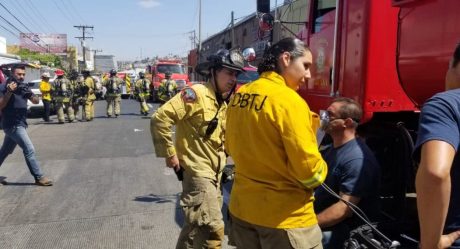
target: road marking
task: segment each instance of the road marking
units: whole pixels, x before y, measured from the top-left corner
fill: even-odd
[[[142,132],[144,130],[142,129],[136,129],[135,127],[134,132]]]
[[[153,108],[153,105],[149,103],[150,104],[147,104],[149,108]]]

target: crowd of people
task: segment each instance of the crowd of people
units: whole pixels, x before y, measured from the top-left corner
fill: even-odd
[[[165,158],[165,164],[174,170],[182,182],[182,194],[180,200],[185,220],[175,248],[221,248],[224,235],[221,187],[226,156],[231,156],[235,164],[234,175],[229,207],[229,243],[239,248],[281,249],[286,248],[343,248],[351,231],[363,223],[352,212],[350,206],[359,207],[371,220],[378,215],[381,169],[373,153],[356,131],[363,115],[360,103],[350,98],[335,98],[321,116],[314,113],[296,91],[310,79],[310,67],[313,62],[311,51],[298,39],[284,38],[267,49],[258,70],[261,78],[243,86],[234,94],[236,76],[244,71],[243,57],[238,50],[221,50],[196,67],[196,71],[208,79],[206,84],[187,87],[161,106],[151,117],[151,132],[156,155]],[[457,89],[433,96],[422,109],[417,143],[414,157],[420,164],[416,179],[421,237],[419,248],[460,248],[459,168],[457,151],[460,137],[460,114],[459,93]],[[460,88],[460,44],[456,49],[446,77],[446,90]],[[319,148],[316,134],[319,128],[330,136],[331,143]]]
[[[222,248],[225,228],[224,218],[221,210],[223,201],[222,194],[223,171],[229,155],[235,163],[234,179],[229,206],[229,243],[239,248],[287,249],[296,248],[342,248],[351,231],[361,224],[349,206],[357,206],[370,218],[378,216],[380,167],[373,153],[356,131],[363,115],[361,105],[353,99],[343,97],[334,99],[321,116],[311,111],[307,103],[296,91],[308,81],[313,60],[311,51],[299,39],[285,38],[274,44],[266,51],[258,70],[261,78],[243,86],[235,94],[236,76],[244,71],[244,57],[238,49],[220,50],[198,66],[195,70],[208,79],[206,83],[185,87],[178,95],[169,75],[161,84],[163,104],[152,114],[150,126],[155,152],[158,157],[164,157],[166,166],[173,169],[182,183],[180,202],[185,220],[175,248]],[[428,100],[422,108],[414,158],[419,164],[416,180],[418,209],[420,224],[420,248],[460,248],[460,175],[458,147],[460,140],[460,44],[455,49],[446,77],[446,92],[437,94]],[[24,83],[25,71],[24,64],[12,67],[12,74],[5,83],[0,85],[0,107],[5,136],[0,151],[0,166],[17,145],[22,149],[30,172],[39,186],[51,186],[54,182],[43,174],[35,155],[34,147],[27,133],[27,99],[36,104],[40,100]],[[94,117],[95,84],[89,71],[82,71],[82,77],[72,71],[67,79],[63,70],[57,70],[55,82],[49,83],[49,73],[43,73],[40,88],[45,107],[45,121],[49,121],[49,106],[53,100],[56,104],[59,124],[65,122],[65,111],[69,122],[73,122],[80,111],[78,106],[82,105],[82,120],[91,121]],[[122,81],[113,69],[102,84],[107,90],[107,117],[120,116],[120,88]],[[141,115],[149,115],[149,109],[146,103],[150,93],[150,82],[141,72],[134,88],[140,104]],[[331,143],[319,148],[316,133],[320,129],[330,136]]]

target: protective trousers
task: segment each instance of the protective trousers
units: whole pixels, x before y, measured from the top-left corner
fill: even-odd
[[[72,99],[71,105],[74,111],[75,118],[78,119],[78,118],[81,114],[80,107],[80,99],[74,99],[73,101]],[[84,119],[83,115],[82,117],[82,121]]]
[[[176,249],[181,249],[210,248],[220,249],[224,238],[224,224],[221,210],[222,206],[222,196],[220,188],[220,183],[214,180],[201,177],[192,176],[186,171],[184,171],[184,179],[182,182],[183,189],[180,204],[184,212],[185,221],[177,242]]]
[[[113,108],[115,113],[115,115],[118,116],[120,115],[120,109],[121,97],[112,95],[113,96],[106,96],[107,106],[107,116],[110,117],[113,115]]]
[[[56,101],[57,116],[58,120],[60,123],[64,123],[65,122],[65,118],[64,109],[67,113],[68,119],[69,122],[73,122],[75,118],[74,113],[74,111],[71,105],[70,106],[70,102],[62,102],[58,101],[57,103]]]
[[[85,115],[86,121],[91,121],[94,117],[94,102],[93,100],[89,100],[87,99],[85,103],[85,108],[84,106],[85,111]]]
[[[141,93],[139,95],[140,109],[140,113],[146,115],[149,113],[149,108],[146,102],[146,100],[149,96],[149,94]]]

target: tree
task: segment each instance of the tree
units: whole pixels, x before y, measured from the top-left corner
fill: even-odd
[[[37,61],[42,65],[46,65],[52,67],[62,68],[62,64],[61,59],[59,56],[52,54],[46,53],[42,53],[31,51],[27,49],[21,48],[16,54],[20,56],[22,60],[25,60],[31,62],[37,62]]]

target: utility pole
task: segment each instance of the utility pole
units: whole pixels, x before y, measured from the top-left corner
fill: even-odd
[[[96,55],[98,52],[102,52],[102,50],[96,49],[92,50],[89,50],[94,53],[94,70],[96,73]]]
[[[234,22],[234,11],[232,11],[231,14],[231,40],[232,46],[230,47],[236,47],[235,41],[235,37]]]
[[[91,39],[95,38],[93,37],[86,36],[86,29],[90,29],[93,30],[94,26],[80,25],[73,26],[81,31],[82,29],[82,36],[80,37],[76,37],[74,38],[80,39],[82,46],[83,54],[84,68],[82,69],[86,69],[86,50],[84,41],[87,39]]]
[[[199,29],[198,33],[199,31],[198,40],[198,54],[200,54],[201,50],[201,15],[202,17],[201,12],[202,7],[201,2],[201,0],[199,0]]]

